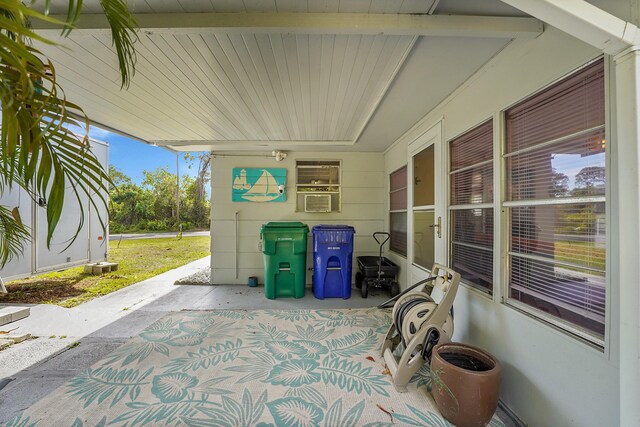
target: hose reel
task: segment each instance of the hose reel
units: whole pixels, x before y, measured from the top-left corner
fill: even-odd
[[[452,306],[459,283],[460,275],[452,270],[436,264],[432,268],[433,277],[427,280],[434,282],[433,290],[429,293],[425,292],[424,288],[399,295],[392,311],[392,323],[382,347],[382,354],[393,378],[394,385],[398,391],[406,391],[406,386],[414,374],[426,363],[430,363],[432,349],[439,342],[449,342],[453,333],[453,323]],[[398,358],[394,353],[401,351],[403,352]]]

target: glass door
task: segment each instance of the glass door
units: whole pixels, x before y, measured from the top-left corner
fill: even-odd
[[[409,223],[411,230],[409,234],[409,258],[411,262],[411,272],[410,279],[413,283],[426,277],[435,262],[446,265],[445,251],[444,200],[444,181],[440,178],[443,171],[441,140],[441,123],[438,123],[409,146],[410,184],[409,199],[410,213],[411,217]]]

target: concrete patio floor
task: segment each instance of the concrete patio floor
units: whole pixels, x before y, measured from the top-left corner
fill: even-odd
[[[14,332],[29,333],[39,338],[14,345],[0,353],[0,378],[14,378],[0,392],[0,424],[4,423],[48,394],[114,350],[155,321],[169,313],[184,310],[232,309],[308,309],[331,308],[361,308],[375,306],[388,298],[388,292],[380,290],[371,293],[368,299],[362,299],[355,288],[351,299],[315,299],[309,288],[302,299],[288,299],[266,300],[263,286],[257,288],[235,285],[201,286],[174,285],[175,280],[194,273],[210,264],[210,259],[206,257],[181,267],[70,309],[49,305],[36,305],[31,307],[31,315],[27,318],[5,326],[5,330],[17,328]],[[70,348],[76,341],[81,344]]]

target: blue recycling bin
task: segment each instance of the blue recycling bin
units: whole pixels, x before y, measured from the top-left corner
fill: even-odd
[[[319,299],[330,298],[339,298],[348,299],[351,295],[352,261],[353,251],[353,243],[355,231],[354,227],[345,225],[317,225],[312,228],[313,238],[314,273],[313,278],[314,296]]]

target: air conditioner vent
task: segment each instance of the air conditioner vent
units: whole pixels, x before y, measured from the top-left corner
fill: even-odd
[[[331,194],[321,195],[314,195],[308,194],[304,196],[304,212],[331,212]]]

